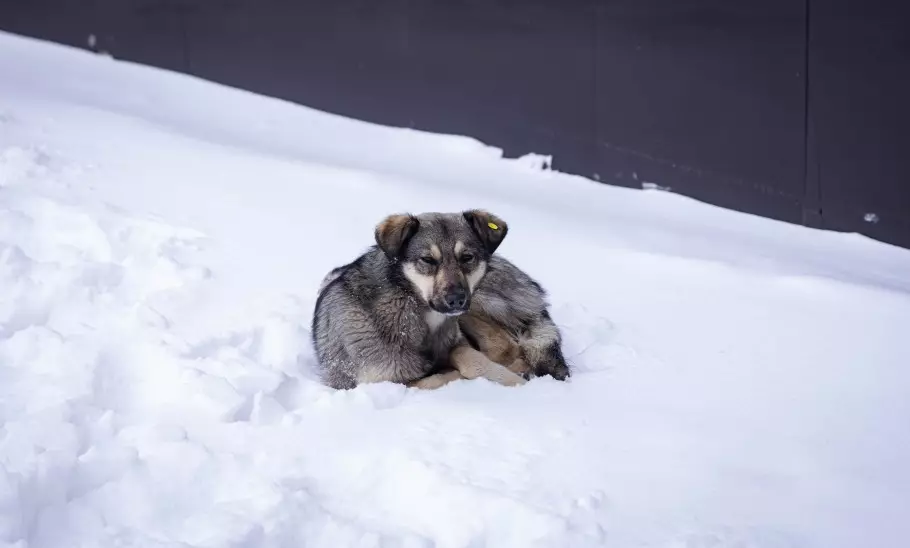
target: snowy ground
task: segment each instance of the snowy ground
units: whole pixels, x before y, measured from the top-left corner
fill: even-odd
[[[672,194],[612,188],[508,159],[472,140],[367,125],[180,76],[0,33],[0,545],[18,547],[531,547],[903,547],[910,535],[910,253],[851,235],[819,232],[713,208]],[[576,374],[568,384],[541,378],[515,390],[466,380],[429,393],[386,384],[337,393],[315,382],[307,330],[317,284],[328,269],[350,259],[372,242],[372,226],[389,211],[455,210],[488,207],[511,223],[502,251],[548,287]]]

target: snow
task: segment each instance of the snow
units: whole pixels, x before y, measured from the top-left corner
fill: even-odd
[[[899,547],[910,537],[910,253],[855,235],[817,231],[716,208],[661,190],[620,189],[548,170],[547,150],[512,161],[476,140],[370,125],[183,76],[0,33],[0,547],[530,547]],[[336,392],[316,382],[307,328],[321,276],[371,245],[373,224],[390,212],[457,209],[487,207],[510,222],[502,252],[546,286],[576,375],[566,384],[541,378],[515,389],[480,381],[458,381],[435,392],[382,383]]]

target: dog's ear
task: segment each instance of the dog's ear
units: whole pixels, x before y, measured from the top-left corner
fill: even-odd
[[[378,224],[375,230],[375,240],[382,251],[391,259],[398,258],[410,238],[416,233],[419,226],[419,222],[417,218],[408,214],[391,215]]]
[[[504,239],[508,231],[508,226],[502,219],[488,212],[481,210],[469,210],[463,212],[463,216],[484,245],[488,253],[492,254],[497,249]]]

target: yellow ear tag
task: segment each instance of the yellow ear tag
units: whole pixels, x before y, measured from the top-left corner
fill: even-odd
[[[489,228],[494,229],[492,230],[497,230],[500,228],[495,223],[491,222],[488,223]]]

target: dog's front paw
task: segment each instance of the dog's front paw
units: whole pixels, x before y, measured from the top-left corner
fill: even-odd
[[[442,387],[449,383],[463,378],[459,372],[455,370],[432,375],[407,383],[408,387],[426,390],[434,390]]]
[[[528,381],[527,379],[521,376],[512,374],[514,375],[510,375],[504,376],[496,380],[502,385],[511,387],[516,386],[521,386],[527,383]]]
[[[531,376],[531,369],[529,365],[522,358],[518,358],[513,361],[513,363],[507,367],[510,371],[523,378],[526,380],[530,380]]]

